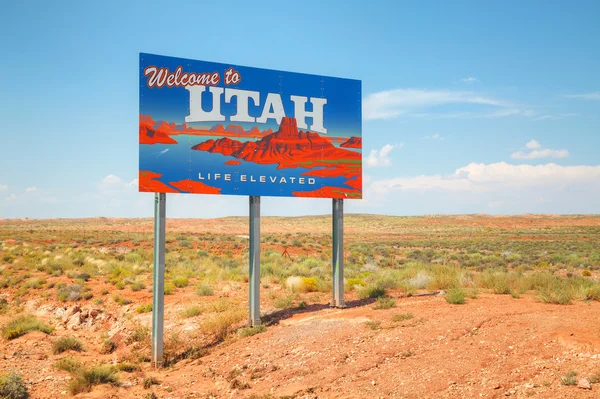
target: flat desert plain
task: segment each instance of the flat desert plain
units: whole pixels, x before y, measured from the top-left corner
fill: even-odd
[[[1,386],[9,375],[34,398],[474,398],[600,398],[600,217],[539,215],[504,216],[467,215],[459,216],[395,217],[372,215],[345,215],[345,309],[331,308],[331,216],[289,218],[263,217],[261,224],[261,327],[248,327],[248,218],[167,220],[164,367],[156,370],[151,363],[153,219],[112,219],[0,220],[0,375]]]

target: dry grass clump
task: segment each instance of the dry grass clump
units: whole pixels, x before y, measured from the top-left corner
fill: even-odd
[[[77,373],[77,375],[75,379],[71,381],[68,388],[70,393],[74,395],[85,392],[90,392],[94,385],[105,384],[109,384],[116,385],[119,381],[117,370],[111,366],[105,365],[90,369],[84,369]]]
[[[8,340],[14,339],[33,331],[40,331],[46,334],[51,334],[54,328],[44,323],[32,315],[20,315],[7,322],[1,329],[3,337]]]
[[[54,354],[59,354],[69,350],[73,350],[74,351],[79,352],[83,351],[83,345],[81,341],[74,337],[62,337],[57,340],[53,345],[52,349]]]
[[[201,323],[200,328],[201,332],[207,335],[213,336],[218,341],[222,340],[235,329],[235,326],[247,317],[247,312],[243,309],[233,309],[228,311],[222,312],[208,317]]]

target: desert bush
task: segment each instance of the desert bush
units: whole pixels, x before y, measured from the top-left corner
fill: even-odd
[[[585,277],[589,277],[591,276],[591,272],[590,271],[586,269],[587,270],[583,270],[582,272],[582,276]]]
[[[172,295],[175,293],[176,289],[175,285],[171,282],[170,281],[166,281],[164,287],[164,294],[167,295]]]
[[[77,376],[69,385],[69,392],[73,395],[85,392],[90,392],[94,385],[105,384],[111,384],[116,385],[119,381],[117,373],[114,367],[105,365],[91,369],[87,369],[80,372]]]
[[[125,372],[129,373],[132,373],[141,370],[139,366],[132,363],[120,363],[115,366],[115,368],[119,371]]]
[[[136,313],[148,313],[152,311],[153,310],[153,306],[150,302],[150,304],[141,305],[135,308]]]
[[[34,316],[30,315],[20,315],[7,322],[1,329],[3,337],[8,340],[14,339],[33,331],[40,331],[46,334],[51,334],[54,328],[46,324],[39,320]]]
[[[223,340],[232,330],[235,325],[246,318],[246,312],[242,309],[235,309],[217,314],[204,320],[200,326],[200,330],[205,334],[214,336],[217,341]]]
[[[364,324],[369,328],[372,330],[377,330],[381,328],[381,321],[366,321]]]
[[[9,307],[8,302],[5,298],[0,298],[0,314],[5,314]]]
[[[348,290],[351,290],[357,287],[357,286],[360,287],[367,285],[366,284],[362,279],[358,278],[349,278],[347,281]]]
[[[81,365],[79,362],[72,358],[65,358],[58,360],[54,365],[54,366],[57,370],[61,370],[66,371],[72,374],[81,369]]]
[[[11,372],[7,375],[0,375],[0,398],[5,399],[25,399],[29,398],[28,390],[21,377],[17,373]]]
[[[196,293],[200,296],[211,296],[215,293],[213,289],[210,285],[206,283],[201,283],[203,284],[198,285],[196,291]]]
[[[392,321],[397,322],[408,320],[414,318],[414,315],[411,313],[403,313],[401,314],[396,314],[392,316]]]
[[[274,306],[279,309],[288,309],[293,307],[293,296],[289,295],[285,295],[277,298],[273,301],[273,306]]]
[[[63,337],[55,341],[52,348],[53,350],[53,354],[59,354],[69,350],[73,350],[74,351],[79,352],[83,351],[83,344],[79,340],[74,337]]]
[[[131,290],[135,292],[139,291],[145,288],[145,284],[142,282],[135,282],[130,285]]]
[[[189,318],[197,316],[201,314],[202,314],[202,309],[198,306],[193,306],[186,308],[181,314],[183,318]]]
[[[189,281],[186,277],[182,277],[181,276],[174,278],[172,281],[173,285],[178,288],[183,288],[189,285]]]
[[[257,325],[259,326],[249,327],[244,327],[238,330],[238,334],[242,337],[247,337],[255,335],[266,331],[267,330],[266,326],[262,325]]]
[[[149,389],[150,388],[154,385],[160,385],[160,382],[154,377],[150,376],[145,378],[144,377],[143,384],[142,384],[145,389]]]
[[[113,339],[106,339],[103,343],[101,349],[101,353],[106,354],[110,354],[114,352],[118,347],[118,342]]]
[[[393,308],[397,305],[394,299],[389,297],[378,297],[378,298],[374,307],[373,305],[373,309],[375,310],[388,309]]]
[[[40,289],[47,282],[45,279],[41,278],[30,278],[24,285],[24,287],[34,289]]]
[[[573,371],[569,371],[566,375],[562,376],[561,377],[561,383],[566,386],[572,386],[577,384],[577,377],[578,373]]]
[[[465,298],[466,294],[462,289],[456,288],[451,288],[444,296],[445,299],[448,303],[453,304],[464,304],[465,302]]]
[[[81,299],[82,287],[81,285],[74,284],[76,285],[71,285],[67,286],[59,287],[57,291],[57,299],[62,302],[71,301],[76,301]]]
[[[360,299],[375,298],[382,297],[386,295],[386,290],[378,285],[371,284],[364,286],[357,289],[357,294]]]

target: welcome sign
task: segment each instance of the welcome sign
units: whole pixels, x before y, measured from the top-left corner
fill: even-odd
[[[336,198],[349,199],[362,198],[362,170],[361,81],[354,80],[286,72],[210,62],[183,59],[142,53],[140,57],[139,174],[139,191],[143,192]]]

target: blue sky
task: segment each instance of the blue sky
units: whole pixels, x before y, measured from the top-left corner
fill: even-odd
[[[600,2],[594,1],[416,2],[313,1],[291,2],[180,2],[171,6],[164,2],[35,2],[2,4],[0,104],[2,155],[0,159],[0,217],[152,216],[152,194],[137,193],[138,137],[138,57],[140,52],[363,80],[364,200],[347,202],[346,211],[403,215],[442,213],[600,213],[600,23]],[[171,196],[166,210],[171,217],[211,217],[247,214],[247,197]],[[263,199],[263,214],[298,215],[330,212],[329,200]]]

